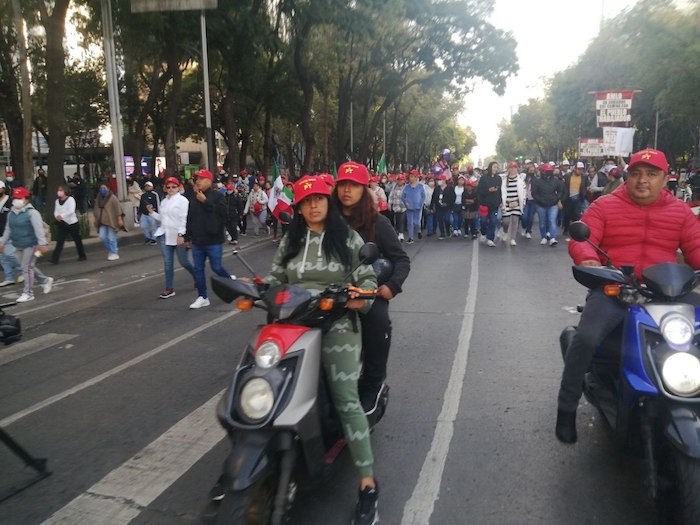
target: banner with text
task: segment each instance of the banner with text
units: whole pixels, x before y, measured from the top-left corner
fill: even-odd
[[[634,93],[631,89],[621,91],[604,91],[595,93],[596,105],[596,116],[597,126],[601,127],[621,125],[628,125],[631,120],[631,110]]]
[[[605,145],[602,138],[579,138],[579,158],[588,157],[605,157]]]
[[[634,128],[606,127],[603,130],[603,140],[605,147],[605,151],[606,155],[615,156],[627,156],[633,151],[633,142],[636,129]]]

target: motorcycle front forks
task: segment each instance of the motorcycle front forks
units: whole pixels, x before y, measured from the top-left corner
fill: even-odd
[[[647,477],[646,482],[649,494],[653,502],[656,501],[658,493],[658,477],[655,441],[655,437],[652,430],[651,418],[648,412],[649,407],[644,405],[644,401],[640,401],[641,415],[641,434],[647,470]]]

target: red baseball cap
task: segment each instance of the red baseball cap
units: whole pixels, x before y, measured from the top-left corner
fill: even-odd
[[[338,169],[338,176],[336,182],[338,183],[346,180],[367,186],[369,183],[369,173],[367,168],[365,165],[350,161],[340,165]]]
[[[228,183],[226,186],[226,189],[229,190],[234,190],[234,185],[232,183]]]
[[[177,186],[181,185],[177,178],[173,177],[169,177],[164,181],[164,185],[173,184],[174,184]]]
[[[402,173],[397,178],[397,180],[406,182],[406,175]]]
[[[378,183],[380,179],[378,178],[380,177],[374,176],[372,178],[371,176],[370,182],[373,182]]]
[[[246,169],[244,169],[240,171],[240,175],[248,175],[248,173]]]
[[[336,183],[336,182],[332,175],[331,175],[327,173],[322,173],[318,175],[318,179],[319,178],[332,187],[334,187]]]
[[[447,180],[447,176],[443,174],[442,174],[438,176],[438,180]]]
[[[416,175],[414,176],[418,177],[420,176],[420,172],[416,169],[412,169],[409,173],[409,175]]]
[[[31,194],[30,193],[26,188],[22,187],[16,187],[12,192],[12,198],[15,199],[29,198]]]
[[[195,177],[200,178],[204,178],[213,181],[213,176],[211,172],[205,169],[200,169],[195,175]]]
[[[518,166],[517,162],[511,162],[508,164],[508,168],[518,168]]]
[[[314,176],[304,176],[294,184],[294,201],[296,205],[308,196],[316,194],[330,196],[331,192],[329,186],[320,177]]]
[[[653,149],[646,149],[632,154],[629,164],[627,168],[628,172],[635,166],[639,164],[647,164],[659,169],[666,173],[668,172],[668,163],[665,155],[663,152]]]

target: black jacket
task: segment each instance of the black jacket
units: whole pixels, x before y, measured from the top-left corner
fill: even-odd
[[[537,205],[545,207],[550,207],[557,204],[560,199],[562,191],[562,181],[552,175],[553,176],[534,178],[532,185],[532,195],[534,200]]]
[[[573,174],[568,172],[564,177],[562,187],[561,196],[560,198],[562,202],[570,197],[569,191],[570,185],[570,180]],[[581,183],[579,189],[578,196],[579,200],[585,198],[586,193],[589,182],[589,177],[585,174],[581,176]]]
[[[141,195],[138,211],[139,217],[142,215],[150,215],[147,209],[147,205],[152,205],[155,212],[158,212],[159,208],[160,197],[158,195],[155,191],[151,190],[152,191],[147,191]]]
[[[0,208],[0,237],[4,232],[4,231],[8,217],[8,215],[11,211],[11,206],[12,200],[9,196]]]
[[[503,179],[497,174],[484,174],[479,180],[477,190],[480,205],[486,206],[491,210],[498,209],[502,202],[502,195],[501,190]],[[491,191],[492,187],[496,190]]]
[[[408,276],[410,269],[410,259],[402,247],[395,230],[388,218],[383,215],[379,214],[375,224],[375,237],[374,241],[379,249],[382,257],[390,261],[393,266],[393,272],[390,278],[385,282],[378,283],[387,285],[395,296],[402,291],[402,285]]]
[[[194,195],[189,201],[190,203],[187,219],[186,238],[195,244],[205,245],[216,244],[222,244],[225,240],[225,228],[227,220],[227,208],[224,195],[212,188],[204,192],[206,199],[204,202],[199,202]]]
[[[479,205],[479,200],[478,195],[476,189],[470,193],[465,189],[462,195],[461,204],[461,208],[462,210],[471,212],[478,211]]]
[[[436,210],[443,209],[451,209],[455,202],[456,198],[453,186],[447,185],[444,189],[437,185],[434,190],[431,201],[432,206]],[[442,195],[442,201],[440,198]]]

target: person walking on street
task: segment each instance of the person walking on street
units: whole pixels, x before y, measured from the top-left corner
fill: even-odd
[[[451,226],[450,219],[451,211],[455,201],[455,193],[451,186],[447,185],[447,176],[441,173],[438,177],[438,186],[434,189],[432,197],[432,206],[435,211],[439,233],[439,239],[444,241],[446,233],[449,234]]]
[[[240,200],[237,196],[237,192],[233,183],[228,183],[226,187],[226,201],[228,214],[227,217],[227,230],[230,237],[229,243],[236,246],[238,243],[238,226],[240,222],[240,215],[242,211],[240,204]]]
[[[32,194],[34,197],[34,204],[37,209],[42,209],[46,203],[48,186],[48,181],[45,172],[42,168],[38,168],[37,175],[34,181],[32,189]]]
[[[207,170],[203,169],[196,173],[194,198],[190,199],[187,217],[185,239],[192,242],[192,251],[194,262],[195,279],[198,295],[195,301],[190,305],[190,309],[197,309],[211,305],[208,297],[205,274],[205,264],[208,257],[212,271],[223,277],[232,277],[222,264],[223,248],[227,218],[227,209],[224,195],[213,188],[213,174]]]
[[[134,219],[134,227],[139,225],[138,217],[141,195],[142,197],[143,192],[137,180],[130,177],[126,177],[127,185],[127,189],[128,197],[133,209]]]
[[[76,213],[76,202],[74,198],[68,194],[64,186],[59,186],[57,192],[57,197],[54,207],[54,216],[56,223],[57,233],[56,245],[49,261],[54,264],[58,264],[62,252],[67,234],[73,239],[78,253],[78,260],[81,261],[87,260],[80,233],[80,225]]]
[[[185,237],[187,229],[187,217],[190,203],[185,197],[179,194],[179,181],[173,177],[168,177],[164,183],[165,197],[160,203],[159,209],[150,209],[150,214],[157,223],[157,228],[155,232],[155,237],[160,247],[164,262],[165,288],[159,297],[163,300],[174,296],[174,254],[177,254],[180,265],[188,271],[195,280],[195,269],[191,260]]]
[[[154,234],[158,226],[156,221],[148,210],[158,212],[159,208],[160,199],[158,195],[154,190],[154,184],[150,181],[146,181],[144,185],[144,192],[141,196],[138,211],[140,225],[145,238],[145,244],[153,245],[157,245],[156,237]]]
[[[577,162],[576,169],[572,172],[564,175],[563,180],[562,193],[560,199],[563,206],[563,219],[562,226],[564,235],[568,234],[568,227],[570,223],[579,219],[586,194],[586,177],[584,175],[584,166],[583,162]]]
[[[531,239],[532,229],[536,212],[536,205],[532,193],[533,185],[535,178],[535,170],[533,166],[528,167],[524,177],[526,199],[522,217],[521,218],[524,235],[527,239]]]
[[[0,264],[3,268],[4,278],[0,283],[0,287],[10,286],[16,283],[20,283],[24,281],[20,263],[16,255],[16,251],[10,240],[5,245],[4,249],[0,254]],[[4,182],[0,181],[0,237],[3,234],[6,226],[8,215],[12,210],[10,194],[6,192],[6,187]]]
[[[532,193],[536,206],[541,237],[541,245],[549,244],[552,246],[557,246],[556,233],[557,224],[556,223],[558,210],[561,203],[560,199],[562,188],[562,181],[554,176],[553,167],[547,163],[543,163],[540,168],[541,170],[541,177],[534,179]]]
[[[116,196],[110,190],[107,182],[102,182],[99,187],[94,210],[94,224],[98,231],[99,236],[108,252],[107,261],[119,260],[117,236],[118,231],[124,227],[124,214],[120,204]]]
[[[499,164],[493,160],[488,166],[486,171],[479,180],[477,190],[480,206],[485,208],[486,214],[482,216],[481,227],[481,233],[486,237],[488,246],[495,247],[495,238],[498,216],[498,212],[502,203],[502,179],[498,173]]]
[[[260,228],[265,232],[268,230],[266,224],[268,196],[257,181],[254,182],[251,190],[248,196],[244,210],[244,214],[250,217],[248,226],[253,228],[253,234],[258,237]]]
[[[21,264],[24,277],[24,287],[23,292],[16,301],[20,303],[34,300],[34,294],[33,290],[35,277],[41,285],[45,294],[51,291],[54,279],[39,272],[35,272],[35,266],[37,253],[44,254],[48,251],[48,243],[40,213],[31,205],[30,200],[31,195],[25,187],[17,187],[12,194],[12,210],[9,215],[6,226],[0,241],[0,252],[4,251],[5,246],[10,240],[16,250],[17,256]]]
[[[404,242],[404,236],[406,217],[406,206],[402,199],[403,191],[405,185],[406,179],[405,175],[402,174],[397,177],[397,183],[388,197],[388,201],[389,209],[393,212],[394,225],[397,232],[399,241]]]
[[[518,166],[516,162],[510,162],[508,168],[508,173],[503,179],[501,192],[502,194],[503,219],[503,227],[504,233],[508,235],[503,241],[508,241],[512,247],[517,245],[516,238],[519,228],[520,219],[525,205],[526,193],[525,182],[518,172]]]
[[[406,208],[408,243],[411,244],[414,242],[414,233],[420,239],[422,238],[421,227],[421,214],[425,197],[425,191],[423,185],[418,183],[418,174],[417,170],[412,170],[409,174],[409,184],[405,185],[402,192],[401,199]]]

